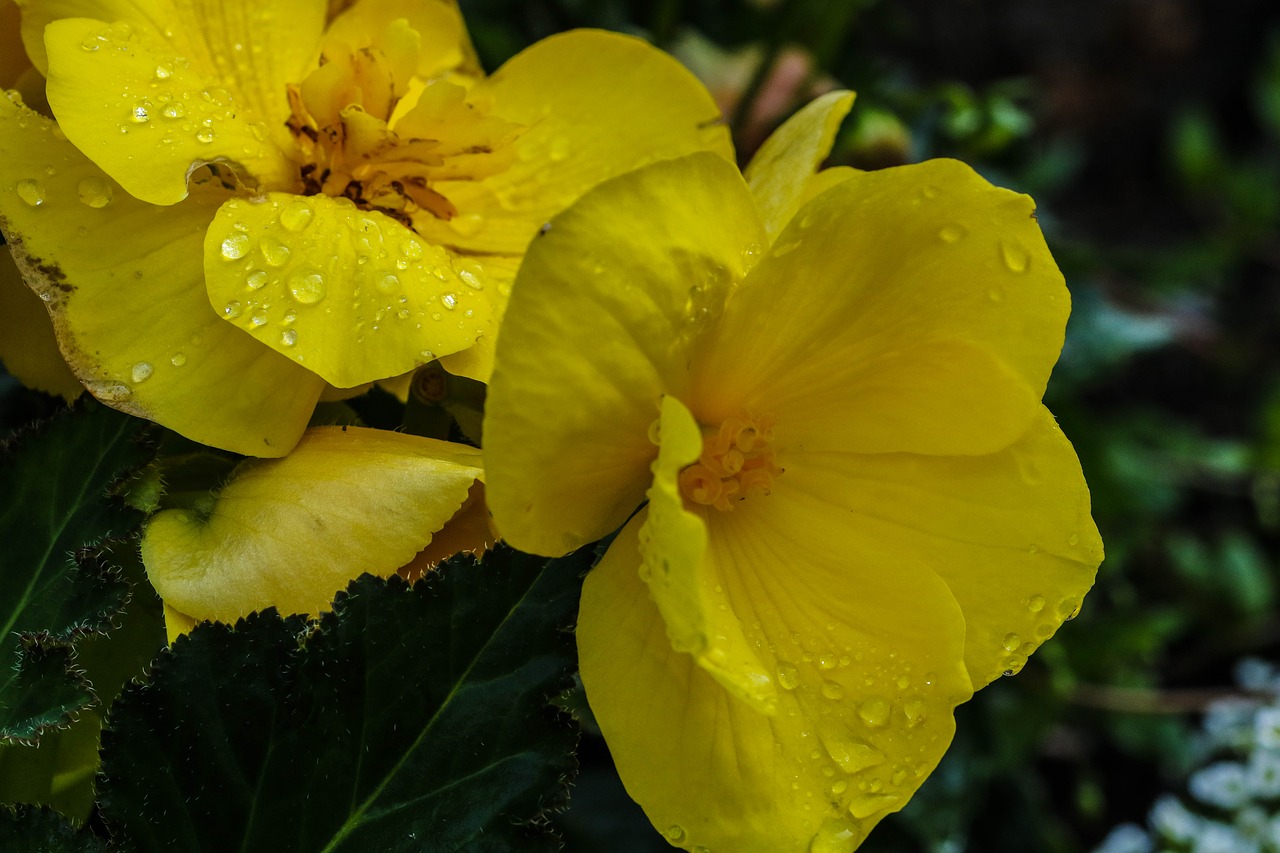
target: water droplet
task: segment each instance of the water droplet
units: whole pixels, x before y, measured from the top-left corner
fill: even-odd
[[[453,310],[456,308],[457,302],[457,295],[451,292],[447,292],[441,295],[440,300],[442,304],[446,309]]]
[[[1021,643],[1021,639],[1017,634],[1009,633],[1003,638],[1002,645],[1006,651],[1013,652],[1017,650]]]
[[[1078,545],[1080,540],[1078,534],[1072,534],[1068,539],[1068,545],[1074,546]]]
[[[145,123],[149,121],[150,117],[149,113],[150,107],[149,103],[142,102],[136,105],[131,112],[131,118],[136,123]]]
[[[181,367],[186,364],[187,358],[184,353],[178,352],[173,355],[170,359],[170,363],[175,367]]]
[[[433,321],[438,321],[442,320],[442,314],[438,312],[433,312],[431,316]]]
[[[279,215],[279,221],[282,227],[288,231],[296,233],[302,231],[308,227],[313,217],[313,212],[310,206],[304,201],[296,201],[286,205]]]
[[[940,230],[939,235],[940,239],[945,242],[951,244],[957,243],[967,235],[968,231],[963,225],[955,223],[943,226]]]
[[[302,304],[308,305],[320,302],[325,297],[325,282],[323,276],[318,272],[304,268],[293,273],[289,280],[289,290],[295,300]]]
[[[160,64],[155,67],[154,72],[154,77],[158,80],[168,80],[172,75],[172,71],[167,65]]]
[[[384,293],[394,293],[400,286],[400,279],[395,275],[389,273],[380,277],[376,282],[377,288]]]
[[[251,327],[256,328],[267,324],[268,318],[264,312],[259,311],[251,315],[250,322]]]
[[[249,290],[258,290],[267,284],[269,277],[265,271],[259,270],[253,270],[246,277],[246,285]]]
[[[17,182],[15,190],[20,199],[28,205],[33,207],[37,207],[43,204],[45,200],[45,190],[44,186],[40,181],[33,179],[28,179]]]
[[[854,774],[881,764],[886,760],[884,754],[872,746],[836,731],[820,732],[820,739],[829,756],[847,773]]]
[[[1078,614],[1081,605],[1081,601],[1071,598],[1065,598],[1058,604],[1058,611],[1061,616],[1068,621],[1075,618]]]
[[[877,794],[873,793],[855,797],[848,806],[848,810],[852,816],[860,820],[864,819],[878,812],[885,811],[898,803],[903,798],[897,794]]]
[[[259,247],[264,259],[268,265],[278,268],[286,264],[291,253],[289,247],[273,237],[267,236],[261,240]]]
[[[890,704],[881,699],[869,699],[860,705],[858,711],[859,716],[868,726],[881,727],[888,723],[890,714]]]
[[[107,403],[127,401],[132,396],[133,390],[130,386],[117,380],[87,380],[84,384],[89,391],[97,398]]]
[[[137,384],[141,383],[150,378],[154,371],[151,364],[145,361],[134,364],[131,370],[131,378],[133,383]]]
[[[221,254],[227,260],[236,260],[244,256],[251,249],[251,240],[246,234],[240,233],[235,233],[225,238],[221,244]]]
[[[903,713],[907,720],[909,725],[916,725],[924,719],[926,713],[927,707],[925,702],[919,699],[910,699],[902,704]]]
[[[809,846],[809,853],[851,853],[855,849],[859,834],[856,827],[847,821],[838,819],[829,819],[823,823],[812,839]]]
[[[477,264],[472,265],[459,265],[457,273],[458,277],[468,287],[475,290],[483,290],[483,284],[480,277],[483,274],[483,269]]]
[[[400,247],[400,254],[406,259],[410,261],[416,261],[421,259],[425,253],[422,245],[418,240],[412,239],[408,239],[403,241]]]
[[[230,319],[238,318],[243,312],[243,307],[239,301],[235,301],[233,300],[225,305],[223,309],[224,316]]]
[[[1027,251],[1020,245],[1002,240],[1000,245],[1001,253],[1004,264],[1013,273],[1026,273],[1030,263],[1030,257]]]
[[[409,319],[411,315],[409,310],[405,308],[401,308],[397,313],[397,317],[402,320],[405,320]]]
[[[844,690],[841,685],[833,681],[824,681],[821,687],[821,692],[824,697],[831,700],[839,700],[843,698]]]
[[[796,667],[790,663],[780,662],[777,669],[778,684],[786,690],[794,690],[800,685],[800,676]],[[659,423],[656,419],[651,426],[650,437],[655,445],[659,443],[655,428]]]
[[[208,128],[203,128],[195,134],[196,141],[206,144],[212,143],[214,136],[214,132]]]
[[[81,48],[86,51],[90,52],[97,51],[105,43],[105,39],[100,34],[99,36],[87,37],[81,42]]]
[[[1027,601],[1027,608],[1032,613],[1039,613],[1044,607],[1046,602],[1044,596],[1036,594],[1029,597]]]
[[[288,329],[282,333],[281,338],[282,345],[288,347],[296,346],[298,334],[296,330],[292,329]]]
[[[186,113],[185,106],[179,101],[171,101],[162,108],[162,115],[170,119],[178,119],[184,117]]]
[[[88,177],[79,181],[78,186],[79,200],[88,207],[98,209],[105,207],[112,201],[113,192],[109,183],[104,179],[96,177]]]
[[[665,832],[666,837],[673,843],[678,843],[685,838],[685,831],[680,825],[672,825]]]

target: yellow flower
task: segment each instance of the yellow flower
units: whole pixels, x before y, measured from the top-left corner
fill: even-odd
[[[324,0],[162,0],[141,4],[88,0],[22,0],[22,34],[30,59],[43,74],[55,124],[11,98],[0,100],[0,223],[28,283],[47,300],[66,360],[96,397],[208,444],[255,456],[282,456],[297,440],[325,384],[346,388],[397,375],[444,355],[451,370],[485,380],[509,282],[529,240],[546,220],[592,185],[644,163],[701,150],[733,156],[707,91],[672,59],[636,39],[602,32],[576,31],[533,45],[486,79],[477,68],[458,11],[445,0],[360,0],[327,21]]]
[[[353,427],[321,427],[308,430],[292,453],[283,459],[245,461],[217,495],[198,507],[160,511],[147,523],[140,549],[151,582],[164,601],[171,638],[198,620],[230,621],[271,606],[283,613],[313,614],[327,609],[335,594],[365,571],[385,577],[408,565],[434,562],[459,551],[480,551],[487,545],[485,525],[476,523],[474,507],[482,507],[480,451],[470,447],[401,433]]]
[[[1002,673],[1013,671],[1078,608],[1103,554],[1075,453],[1039,400],[1062,344],[1070,299],[1025,197],[993,187],[959,162],[939,161],[863,174],[845,170],[811,177],[849,100],[834,94],[811,106],[774,136],[743,177],[718,157],[697,154],[647,167],[597,187],[563,213],[530,248],[514,287],[492,377],[484,432],[488,495],[498,532],[516,547],[550,556],[622,529],[584,585],[577,635],[585,691],[629,792],[672,843],[685,849],[745,852],[851,851],[881,817],[902,807],[939,760],[954,734],[953,707]]]

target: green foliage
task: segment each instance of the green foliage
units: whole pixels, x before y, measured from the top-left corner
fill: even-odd
[[[575,618],[580,577],[589,564],[589,552],[549,561],[498,549],[479,562],[458,556],[411,588],[401,580],[358,579],[318,622],[258,613],[234,626],[201,625],[155,661],[149,680],[128,687],[113,709],[103,745],[102,807],[107,819],[139,850],[345,851],[555,849],[547,817],[566,804],[577,732],[567,715],[547,703],[572,685],[575,656],[569,627]]]
[[[0,598],[0,657],[8,662],[0,670],[0,741],[32,740],[47,728],[66,725],[76,712],[96,702],[92,687],[74,663],[74,645],[81,636],[106,632],[129,598],[129,586],[99,548],[111,538],[131,535],[142,517],[110,492],[149,458],[151,451],[141,438],[139,421],[93,403],[84,403],[73,413],[59,415],[37,432],[22,436],[10,444],[0,465],[0,529],[7,531],[5,547],[0,552],[0,574],[5,580]]]
[[[0,848],[8,853],[105,853],[109,848],[104,842],[85,831],[78,831],[59,814],[50,809],[20,806],[0,809]]]

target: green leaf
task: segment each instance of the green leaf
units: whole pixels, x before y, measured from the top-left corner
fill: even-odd
[[[36,432],[22,436],[7,448],[0,462],[0,533],[5,543],[0,554],[0,682],[0,741],[31,740],[47,727],[66,725],[74,713],[96,701],[91,686],[73,665],[73,645],[80,636],[107,631],[129,597],[129,586],[96,548],[111,538],[131,535],[143,517],[111,494],[114,486],[149,459],[152,451],[140,440],[143,422],[93,403],[82,403],[73,413],[60,413]]]
[[[10,853],[105,853],[109,848],[105,843],[86,831],[79,831],[62,816],[50,809],[19,806],[14,809],[0,808],[0,849]]]
[[[550,562],[499,547],[480,562],[458,556],[415,585],[364,576],[353,583],[318,622],[258,613],[234,626],[200,625],[156,661],[149,683],[129,685],[113,707],[104,735],[101,798],[105,817],[142,851],[375,851],[555,849],[546,816],[567,802],[567,782],[575,771],[576,726],[548,701],[570,687],[576,662],[572,634],[582,574],[590,563],[589,551]]]

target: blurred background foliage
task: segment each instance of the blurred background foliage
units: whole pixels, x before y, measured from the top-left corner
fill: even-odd
[[[1040,223],[1073,293],[1074,313],[1047,399],[1081,456],[1108,554],[1082,612],[1015,677],[992,685],[960,710],[957,741],[938,770],[903,813],[885,821],[863,848],[867,853],[1070,853],[1093,850],[1117,823],[1143,820],[1162,791],[1184,791],[1187,772],[1203,755],[1196,734],[1209,704],[1245,692],[1231,674],[1243,658],[1280,659],[1280,137],[1280,3],[1268,0],[700,0],[460,0],[478,50],[488,70],[539,38],[580,25],[638,33],[677,55],[712,88],[733,130],[742,162],[778,123],[814,95],[837,86],[856,89],[859,98],[830,162],[877,169],[939,156],[963,158],[993,182],[1034,195]],[[623,792],[602,741],[587,725],[572,807],[562,820],[568,851],[634,853],[669,849]],[[0,427],[5,433],[56,408],[56,402],[0,376]]]
[[[907,809],[874,832],[864,851],[1011,852],[1092,850],[1121,821],[1142,822],[1161,791],[1181,791],[1197,755],[1199,719],[1211,702],[1239,691],[1231,671],[1241,658],[1280,659],[1277,562],[1280,554],[1280,5],[1272,0],[789,0],[461,0],[480,54],[490,70],[529,42],[569,27],[592,26],[637,33],[674,53],[710,85],[732,126],[742,162],[777,123],[815,94],[839,85],[859,92],[830,162],[875,169],[940,156],[963,158],[995,183],[1029,193],[1038,202],[1038,217],[1074,296],[1065,352],[1049,387],[1048,403],[1078,448],[1108,553],[1084,610],[1015,677],[993,685],[960,711],[958,739],[943,764]],[[598,738],[587,738],[573,807],[566,820],[570,851],[668,850],[625,797]]]

